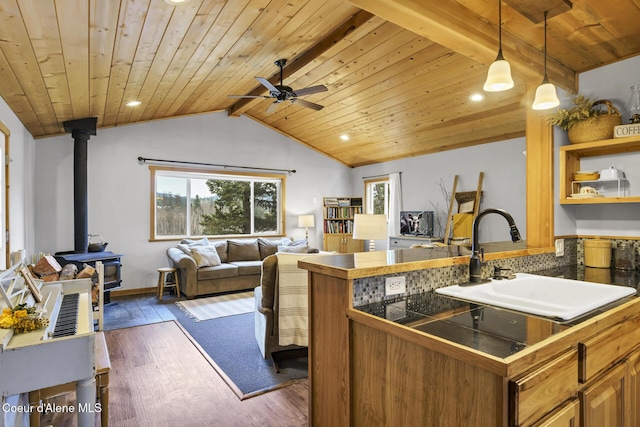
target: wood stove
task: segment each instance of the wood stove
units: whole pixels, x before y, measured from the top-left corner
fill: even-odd
[[[87,143],[91,135],[96,135],[97,117],[87,118],[67,121],[63,123],[65,131],[71,133],[74,140],[74,251],[59,252],[54,255],[59,264],[64,265],[71,263],[76,265],[79,271],[83,269],[85,264],[95,268],[96,262],[101,261],[104,267],[104,303],[110,303],[110,290],[121,287],[121,260],[122,254],[116,254],[110,251],[96,252],[88,252],[89,243],[88,224],[87,165]]]

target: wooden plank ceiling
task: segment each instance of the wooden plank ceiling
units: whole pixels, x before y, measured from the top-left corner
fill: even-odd
[[[404,0],[193,0],[175,6],[161,0],[1,0],[0,5],[0,95],[35,138],[63,134],[63,121],[97,116],[99,128],[225,110],[232,116],[243,114],[351,167],[495,141],[524,135],[529,96],[543,77],[543,24],[538,22],[542,6],[557,9],[548,20],[548,74],[553,83],[575,91],[575,74],[640,53],[640,3],[636,0],[544,0],[504,0],[502,7],[502,44],[505,57],[512,65],[515,88],[503,93],[486,93],[484,102],[470,102],[469,95],[481,91],[489,64],[496,58],[498,43],[498,2],[494,0],[442,0],[435,2]],[[320,112],[286,101],[272,114],[265,114],[272,99],[232,99],[228,95],[268,95],[268,91],[253,78],[259,76],[278,84],[278,70],[273,61],[285,57],[284,83],[295,89],[324,84],[329,90],[300,98],[325,106]],[[126,107],[127,101],[141,101],[138,107]],[[350,135],[348,142],[338,138],[344,134]]]

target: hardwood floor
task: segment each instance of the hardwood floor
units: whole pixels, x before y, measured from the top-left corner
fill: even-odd
[[[163,305],[175,302],[175,297],[164,296],[164,302],[158,302],[154,296],[114,298],[115,303],[105,309],[105,330],[119,324],[119,328],[105,331],[112,366],[110,386],[109,423],[110,427],[169,426],[222,426],[276,426],[295,427],[308,425],[308,380],[242,401],[234,393],[192,343],[179,326],[165,318],[168,311]],[[74,414],[47,414],[42,417],[42,426],[73,427],[77,425]],[[66,404],[68,399],[73,399],[73,394],[57,398],[57,404]],[[143,320],[160,322],[138,327]]]

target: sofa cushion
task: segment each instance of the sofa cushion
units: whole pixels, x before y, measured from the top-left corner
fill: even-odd
[[[226,278],[238,276],[238,267],[232,264],[224,263],[214,267],[204,267],[198,269],[197,274],[198,280],[205,280]]]
[[[224,263],[228,262],[228,258],[227,253],[228,247],[227,240],[216,240],[218,241],[214,241],[210,242],[211,246],[212,244],[216,249],[220,258],[221,262]]]
[[[242,261],[261,261],[257,239],[239,240],[231,239],[227,241],[228,249],[227,253],[228,257],[227,262]]]
[[[213,245],[209,245],[205,246],[192,246],[191,249],[192,255],[195,261],[198,268],[214,266],[217,266],[221,264],[221,260],[216,249]]]
[[[233,262],[229,263],[238,267],[238,276],[253,275],[260,275],[261,271],[262,261],[235,261]]]
[[[264,260],[267,256],[275,254],[277,252],[278,246],[287,244],[285,243],[290,240],[286,238],[280,239],[276,239],[272,240],[264,238],[258,238],[258,243],[260,255],[260,259]]]
[[[262,298],[261,303],[262,307],[273,308],[275,295],[275,291],[278,278],[278,259],[276,255],[270,255],[263,260],[262,265],[261,280]]]

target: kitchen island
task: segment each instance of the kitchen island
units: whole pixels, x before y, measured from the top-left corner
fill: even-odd
[[[620,425],[638,425],[639,420],[635,408],[640,406],[640,349],[640,299],[630,298],[566,323],[470,304],[427,292],[353,307],[355,278],[469,263],[468,256],[439,257],[434,253],[426,260],[424,250],[405,250],[322,257],[300,261],[299,266],[310,271],[310,345],[309,358],[311,425],[324,426],[414,425],[443,426],[571,425],[581,418],[585,426]],[[514,255],[484,247],[488,259]]]

